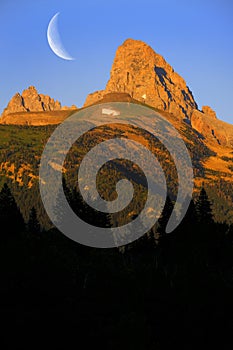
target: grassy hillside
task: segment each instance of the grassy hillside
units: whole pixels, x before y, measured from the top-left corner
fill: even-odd
[[[49,137],[55,129],[56,125],[37,126],[17,125],[0,125],[0,187],[5,181],[9,184],[15,195],[19,206],[26,220],[31,207],[36,206],[42,226],[49,227],[49,221],[41,203],[38,186],[38,173],[41,154]],[[216,161],[219,157],[215,149],[211,148],[189,125],[162,111],[162,114],[178,129],[186,144],[191,156],[194,169],[195,185],[194,197],[204,183],[213,205],[213,210],[217,221],[233,222],[233,212],[231,205],[233,198],[232,183],[232,159],[229,155],[224,157],[224,151],[221,155],[224,166],[218,168],[213,166],[214,162],[219,167],[221,162]],[[169,153],[159,141],[144,131],[122,125],[122,127],[107,126],[99,128],[82,136],[74,145],[67,156],[64,166],[66,179],[69,186],[74,187],[77,183],[77,176],[78,166],[86,153],[97,144],[105,140],[115,137],[122,137],[137,140],[146,146],[156,155],[162,166],[166,176],[168,191],[171,198],[175,201],[177,192],[177,174],[174,163]],[[128,177],[132,182],[135,189],[135,199],[124,216],[139,210],[137,203],[141,203],[145,189],[145,182],[139,169],[126,161],[116,161],[104,166],[98,178],[99,190],[104,197],[110,199],[114,194],[114,187],[117,179]]]

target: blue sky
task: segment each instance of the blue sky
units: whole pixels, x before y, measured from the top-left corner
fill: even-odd
[[[164,0],[114,0],[85,1],[73,0],[41,0],[37,1],[21,0],[0,0],[0,28],[1,32],[0,45],[1,58],[0,71],[0,113],[7,104],[10,98],[17,92],[21,92],[30,85],[34,85],[40,93],[44,93],[59,100],[64,105],[73,105],[82,106],[88,93],[104,88],[108,79],[116,49],[127,37],[145,41],[157,52],[163,55],[179,74],[183,76],[192,92],[199,106],[208,105],[215,109],[219,118],[229,122],[233,123],[232,103],[233,95],[233,0],[200,0],[190,1],[176,0],[172,1]],[[59,31],[65,48],[72,56],[76,57],[76,61],[66,61],[55,56],[48,45],[46,35],[47,27],[50,20],[56,12],[60,12],[59,21]]]

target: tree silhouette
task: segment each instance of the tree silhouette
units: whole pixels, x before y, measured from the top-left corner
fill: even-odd
[[[200,192],[200,194],[196,203],[196,209],[198,221],[204,224],[211,224],[213,221],[213,216],[212,211],[211,204],[209,200],[208,196],[204,188],[202,188]]]
[[[221,239],[219,239],[220,230],[217,223],[214,223],[212,210],[210,201],[206,192],[204,188],[202,188],[196,204],[197,222],[194,245],[196,247],[195,252],[195,258],[192,260],[198,261],[200,269],[209,264],[213,264],[214,260],[217,260],[218,251],[220,247],[220,243]]]
[[[39,234],[41,229],[40,226],[37,216],[37,213],[35,207],[33,207],[30,211],[28,225],[27,225],[29,233],[35,234]]]
[[[24,221],[19,209],[13,196],[7,184],[4,184],[4,185],[0,193],[0,217],[1,227],[4,228],[3,232],[4,232],[2,236],[5,234],[6,237],[10,235],[16,235],[24,229]]]
[[[159,234],[159,236],[164,235],[165,233],[166,226],[171,215],[173,208],[174,207],[172,202],[169,196],[167,196],[165,204],[163,210],[159,219],[158,218],[157,231]]]
[[[186,231],[187,229],[191,230],[190,229],[197,224],[197,210],[194,202],[192,198],[187,209],[187,210],[182,221],[179,226],[181,227],[183,231]],[[186,204],[186,203],[187,202],[183,203]]]

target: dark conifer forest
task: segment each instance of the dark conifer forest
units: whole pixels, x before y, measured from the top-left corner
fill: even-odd
[[[51,349],[94,348],[123,349],[167,349],[173,347],[181,349],[195,349],[202,346],[210,350],[214,345],[221,349],[230,349],[233,345],[233,226],[213,221],[212,205],[204,187],[190,204],[187,214],[177,229],[170,234],[165,234],[166,223],[174,202],[168,197],[162,216],[154,228],[140,239],[123,247],[111,249],[98,249],[80,245],[70,240],[54,228],[46,230],[41,227],[36,208],[32,208],[26,223],[7,184],[3,185],[0,194],[1,239],[0,250],[0,267],[1,339],[2,349],[40,349],[45,347]],[[95,226],[98,222],[97,216],[86,207],[77,191],[73,191],[67,187],[66,194],[72,207],[85,220],[92,218]],[[99,218],[99,225],[110,227],[111,223],[107,215]]]

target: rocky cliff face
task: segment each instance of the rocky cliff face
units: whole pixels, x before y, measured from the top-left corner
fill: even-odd
[[[207,106],[203,106],[202,108],[202,112],[206,115],[215,119],[217,119],[216,113],[211,107]]]
[[[28,125],[36,125],[34,126],[53,124],[59,124],[66,118],[75,110],[78,108],[74,105],[70,107],[66,106],[62,107],[60,102],[55,100],[49,96],[43,94],[39,94],[34,86],[30,86],[29,88],[23,91],[22,95],[16,93],[10,101],[2,114],[2,116],[0,119],[0,124]]]
[[[109,80],[104,91],[98,91],[88,96],[84,106],[92,104],[103,98],[106,93],[117,92],[129,93],[131,97],[139,101],[144,102],[149,105],[168,112],[182,118],[190,118],[193,109],[197,109],[197,105],[191,92],[182,77],[178,75],[162,56],[154,52],[152,48],[143,42],[130,39],[127,39],[118,49],[113,63]]]
[[[233,127],[232,125],[217,119],[214,111],[208,107],[206,108],[203,107],[201,112],[197,110],[193,110],[191,117],[191,126],[201,134],[206,140],[207,144],[211,144],[220,145],[226,147],[233,147]]]
[[[30,86],[29,88],[23,91],[22,95],[21,96],[18,92],[16,95],[15,94],[8,104],[4,111],[2,115],[3,117],[10,114],[14,113],[23,112],[38,112],[47,111],[60,110],[61,106],[60,102],[56,101],[52,98],[46,95],[40,94],[39,94],[34,86]]]
[[[213,144],[232,147],[233,145],[233,126],[218,120],[215,112],[210,106],[203,106],[201,111],[199,110],[196,102],[184,79],[173,70],[172,66],[168,64],[162,56],[154,52],[152,48],[143,42],[130,39],[128,39],[117,50],[110,74],[110,78],[105,89],[93,93],[87,96],[84,106],[88,106],[98,102],[107,102],[109,98],[113,101],[117,100],[123,102],[128,95],[128,102],[139,101],[163,111],[167,112],[181,120],[188,120],[192,127],[200,133],[205,139]]]

